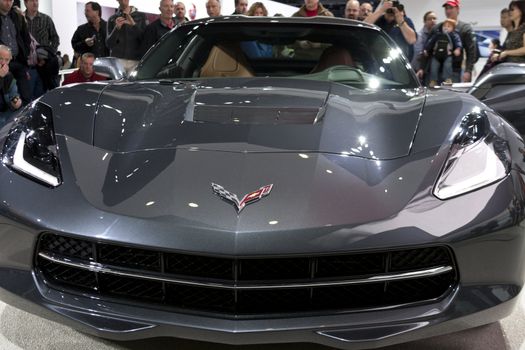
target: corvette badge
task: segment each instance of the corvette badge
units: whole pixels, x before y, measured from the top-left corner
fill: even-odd
[[[239,201],[237,195],[228,191],[220,185],[212,183],[212,188],[214,193],[224,200],[229,202],[234,205],[236,209],[238,214],[241,212],[246,205],[253,203],[268,195],[272,189],[273,184],[267,185],[262,187],[255,191],[251,192],[247,194]]]

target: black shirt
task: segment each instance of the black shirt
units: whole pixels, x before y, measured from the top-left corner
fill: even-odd
[[[79,26],[72,37],[71,42],[73,49],[80,54],[84,53],[89,52],[93,53],[96,57],[105,57],[109,56],[109,50],[106,45],[107,29],[107,22],[101,19],[98,33],[94,26],[89,22]],[[90,47],[85,43],[85,39],[95,36],[95,40],[94,45]]]
[[[163,23],[159,18],[147,26],[145,30],[141,48],[142,54],[145,54],[149,48],[155,44],[163,35],[171,30],[171,29]],[[172,29],[176,24],[176,19],[172,18],[173,25]]]

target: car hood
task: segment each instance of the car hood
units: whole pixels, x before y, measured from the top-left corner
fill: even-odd
[[[389,159],[408,155],[424,103],[423,89],[373,91],[361,90],[335,83],[293,79],[267,78],[251,78],[246,79],[214,79],[184,82],[163,81],[129,82],[112,84],[105,89],[99,98],[94,128],[93,145],[114,152],[128,152],[159,149],[192,149],[234,152],[319,152],[355,155],[372,159]]]
[[[64,163],[71,164],[73,173],[64,175],[65,179],[76,179],[65,184],[81,191],[82,197],[101,212],[92,214],[95,221],[110,222],[110,226],[98,231],[103,238],[141,242],[146,238],[161,245],[168,242],[182,250],[193,250],[195,244],[205,246],[204,250],[234,253],[252,253],[257,249],[279,251],[279,247],[263,246],[271,242],[265,239],[259,247],[253,244],[254,234],[264,232],[275,238],[274,242],[289,241],[300,236],[315,250],[323,245],[323,241],[354,239],[359,240],[371,235],[372,231],[350,237],[345,228],[336,235],[323,238],[323,234],[333,231],[334,227],[349,228],[373,222],[380,222],[395,217],[415,198],[426,198],[440,168],[441,160],[433,162],[436,157],[436,148],[407,157],[383,161],[334,154],[304,153],[217,152],[208,150],[166,149],[124,153],[111,153],[71,138],[61,139],[66,143],[61,147]],[[240,200],[246,195],[268,185],[273,185],[270,193],[238,212],[232,202],[220,197],[211,184],[217,184]],[[438,200],[427,200],[427,206],[440,205]],[[401,234],[408,235],[406,228]],[[400,222],[403,227],[408,223]]]

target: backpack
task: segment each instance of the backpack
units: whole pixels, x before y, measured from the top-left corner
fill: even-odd
[[[446,33],[441,32],[437,36],[433,50],[433,57],[435,58],[440,62],[442,62],[449,56],[449,52],[451,52],[453,48],[453,45],[450,36]]]
[[[31,33],[29,33],[30,39],[30,47],[28,58],[28,65],[31,67],[36,66],[38,62],[37,52],[37,48],[39,44],[37,40],[35,39]]]

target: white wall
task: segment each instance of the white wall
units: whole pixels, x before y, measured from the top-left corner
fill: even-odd
[[[485,0],[461,0],[459,19],[472,24],[474,28],[478,30],[485,29],[494,29],[499,28],[500,24],[499,22],[501,9],[508,6],[509,1],[499,1],[497,2]],[[408,15],[414,22],[416,29],[419,30],[423,25],[423,15],[430,10],[434,11],[438,17],[438,22],[446,19],[443,6],[446,0],[428,0],[424,1],[418,0],[399,0],[404,5]]]

